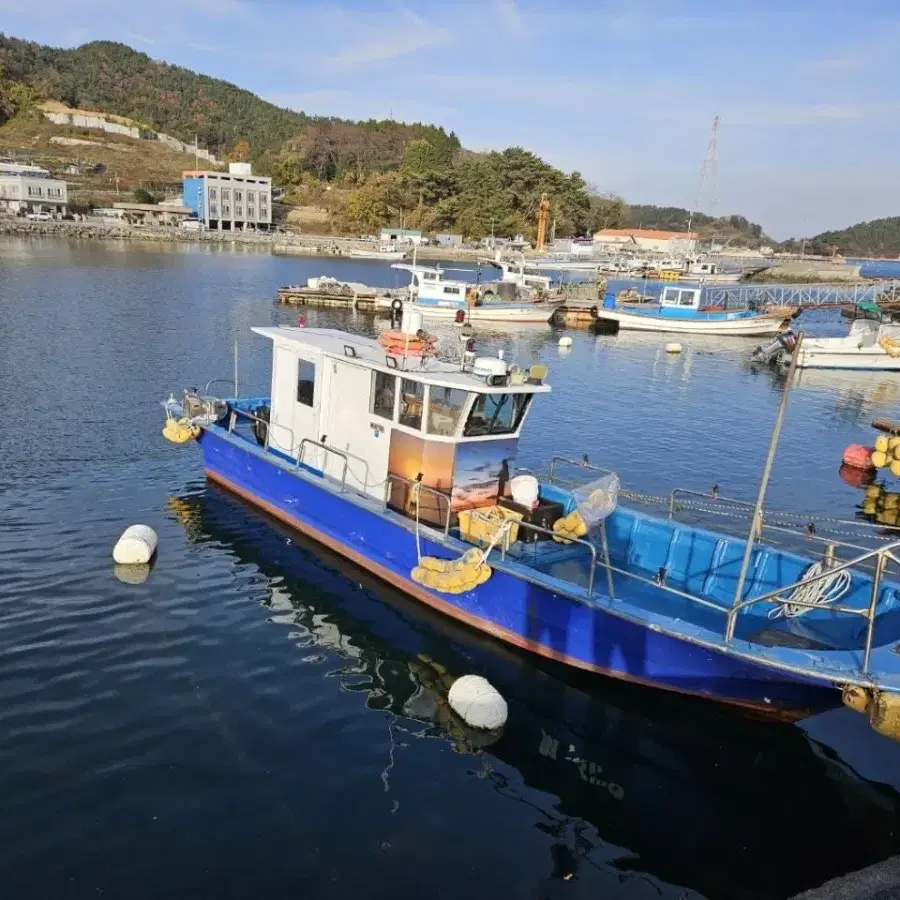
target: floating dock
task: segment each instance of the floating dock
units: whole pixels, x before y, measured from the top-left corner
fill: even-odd
[[[283,304],[331,307],[342,307],[372,311],[385,311],[390,309],[393,300],[401,296],[402,292],[373,287],[357,282],[343,282],[323,276],[322,278],[313,278],[305,285],[289,285],[279,288],[277,292],[278,301]]]

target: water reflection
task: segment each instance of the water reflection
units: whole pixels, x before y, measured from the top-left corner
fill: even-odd
[[[517,808],[547,840],[550,876],[540,895],[590,870],[602,870],[622,881],[644,879],[686,887],[714,897],[783,897],[899,851],[900,842],[894,831],[899,797],[893,789],[866,781],[796,727],[767,723],[707,704],[563,671],[483,638],[423,608],[343,560],[280,526],[216,487],[171,498],[170,508],[193,543],[210,545],[255,568],[267,579],[270,620],[288,627],[305,652],[327,649],[345,662],[336,677],[344,690],[364,693],[367,707],[386,716],[392,742],[381,776],[390,797],[391,781],[405,765],[404,745],[415,737],[448,740],[457,751],[476,754],[475,770],[483,782]],[[444,694],[452,678],[469,671],[486,675],[509,701],[509,719],[501,736],[487,746],[448,709]]]

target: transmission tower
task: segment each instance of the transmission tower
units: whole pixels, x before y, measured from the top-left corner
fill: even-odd
[[[692,226],[693,218],[696,213],[701,211],[705,191],[709,188],[708,194],[709,198],[708,206],[709,214],[714,215],[718,199],[717,195],[718,189],[718,162],[717,137],[720,121],[719,117],[715,116],[707,149],[701,169],[699,189],[696,203],[689,217],[688,229],[690,233]]]

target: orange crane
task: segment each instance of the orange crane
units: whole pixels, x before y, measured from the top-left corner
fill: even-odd
[[[536,249],[538,252],[543,251],[545,247],[550,208],[550,203],[547,198],[547,194],[543,193],[541,196],[537,221],[537,230]]]

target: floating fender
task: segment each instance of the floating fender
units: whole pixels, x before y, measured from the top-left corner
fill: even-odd
[[[506,723],[508,711],[506,702],[499,692],[482,676],[466,675],[456,680],[449,690],[448,699],[450,706],[463,720],[466,724],[474,728],[489,731],[502,727]]]
[[[137,524],[127,528],[113,549],[113,560],[120,565],[143,565],[149,563],[153,557],[157,549],[158,540],[155,531],[149,526]]]
[[[558,346],[561,348],[567,348],[571,347],[573,342],[571,337],[564,336],[559,339]]]
[[[682,352],[682,345],[677,342],[670,342],[666,343],[664,348],[666,353],[675,354]]]
[[[846,447],[843,453],[842,460],[843,464],[856,468],[869,470],[874,467],[872,457],[875,452],[875,448],[866,446],[859,444],[851,444]]]
[[[878,691],[868,704],[869,721],[872,728],[878,733],[896,741],[900,740],[900,694]]]
[[[403,302],[398,298],[394,298],[391,302],[391,309],[395,312],[400,312],[403,307]]]

